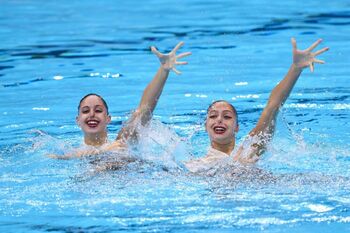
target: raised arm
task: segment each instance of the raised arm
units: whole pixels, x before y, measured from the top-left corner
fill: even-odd
[[[324,64],[324,61],[316,59],[316,57],[329,49],[328,47],[319,50],[315,52],[311,52],[323,41],[320,39],[313,43],[310,47],[305,50],[297,50],[296,40],[292,37],[291,41],[293,49],[293,62],[284,78],[272,91],[267,104],[263,111],[255,128],[249,133],[248,142],[244,142],[239,150],[239,154],[238,159],[248,160],[248,162],[252,161],[256,161],[258,157],[265,151],[267,143],[271,141],[275,130],[276,122],[276,118],[280,108],[281,108],[289,96],[303,69],[309,67],[312,73],[314,70],[314,63]]]
[[[187,52],[176,55],[177,52],[184,43],[180,41],[171,52],[167,54],[163,54],[158,51],[155,47],[151,47],[152,52],[157,56],[160,62],[160,66],[157,72],[151,82],[147,86],[144,91],[139,105],[130,118],[130,119],[121,130],[117,136],[117,140],[125,141],[132,135],[134,139],[137,122],[141,122],[142,125],[146,125],[150,120],[157,103],[169,74],[172,70],[178,75],[182,73],[176,69],[176,65],[184,65],[188,63],[183,61],[182,62],[177,60],[192,54]]]
[[[160,67],[152,80],[145,89],[139,105],[130,118],[120,131],[116,139],[113,143],[107,143],[100,147],[82,148],[74,150],[61,156],[52,154],[47,156],[52,158],[65,159],[84,157],[103,153],[115,150],[121,150],[126,149],[126,142],[130,137],[137,140],[137,127],[139,122],[143,125],[148,123],[151,118],[166,81],[171,70],[178,74],[182,73],[176,69],[176,65],[184,65],[188,62],[181,62],[177,60],[192,54],[188,52],[176,55],[176,53],[184,43],[180,41],[170,53],[166,54],[160,53],[155,47],[151,47],[152,52],[157,56],[160,62]]]

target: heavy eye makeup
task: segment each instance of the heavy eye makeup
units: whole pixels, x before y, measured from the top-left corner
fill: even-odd
[[[102,108],[96,108],[95,111],[97,113],[103,113],[104,112]]]
[[[233,113],[231,111],[225,110],[227,111],[223,111],[223,115],[224,119],[232,119],[233,117]]]
[[[89,113],[90,109],[89,107],[83,107],[82,109],[81,107],[81,111],[84,115],[85,114]]]
[[[213,119],[217,117],[218,116],[217,112],[213,111],[214,112],[210,112],[208,115],[208,118]]]

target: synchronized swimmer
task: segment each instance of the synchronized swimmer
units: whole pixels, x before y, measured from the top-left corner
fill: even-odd
[[[49,157],[63,159],[67,159],[100,154],[112,151],[122,151],[126,149],[131,142],[135,143],[138,139],[138,124],[145,125],[151,120],[153,112],[156,106],[170,72],[171,70],[178,75],[182,73],[177,69],[177,65],[186,65],[187,62],[177,60],[191,55],[191,53],[187,52],[177,55],[177,51],[182,47],[184,43],[180,41],[170,53],[166,54],[161,53],[152,45],[151,50],[158,58],[160,62],[160,66],[154,77],[145,89],[138,107],[133,112],[128,121],[124,123],[115,140],[111,142],[108,141],[107,125],[111,122],[111,117],[108,110],[108,106],[105,100],[100,95],[92,93],[88,94],[81,99],[78,108],[78,114],[76,118],[76,122],[84,133],[84,146],[68,153],[62,156],[54,155],[49,155]]]
[[[241,164],[251,164],[256,162],[265,151],[268,144],[273,137],[276,126],[276,118],[279,111],[289,96],[295,84],[299,78],[303,70],[308,66],[313,73],[315,63],[324,64],[324,60],[318,60],[316,57],[329,49],[328,47],[323,48],[314,52],[312,51],[323,41],[320,39],[315,42],[308,48],[304,50],[298,50],[296,40],[291,38],[292,47],[293,61],[286,75],[272,91],[268,101],[256,125],[249,133],[241,145],[236,146],[236,140],[235,136],[239,129],[238,118],[237,112],[233,105],[224,100],[218,100],[213,102],[208,108],[205,124],[205,128],[209,136],[211,142],[208,152],[204,157],[188,161],[184,163],[188,170],[193,173],[199,173],[216,166],[224,161],[231,160]],[[60,156],[52,155],[52,157],[64,159],[89,155],[94,155],[112,151],[118,151],[126,149],[129,143],[137,141],[138,128],[137,124],[147,125],[152,118],[152,114],[171,70],[179,75],[180,73],[176,68],[177,65],[184,65],[188,63],[177,60],[192,54],[187,52],[175,55],[184,42],[180,42],[169,54],[162,54],[154,47],[151,48],[153,53],[159,58],[161,65],[153,79],[148,85],[144,91],[140,104],[119,132],[116,140],[112,142],[108,142],[107,133],[107,126],[111,120],[106,103],[101,96],[94,94],[89,94],[82,98],[79,104],[78,110],[77,123],[81,128],[84,134],[84,142],[88,146],[74,151],[64,156]]]
[[[245,138],[240,146],[236,148],[236,140],[235,135],[239,129],[237,110],[228,102],[224,100],[219,100],[214,102],[208,107],[205,127],[210,139],[211,144],[206,156],[196,160],[191,160],[186,163],[186,167],[192,172],[196,173],[216,166],[229,157],[241,164],[247,164],[255,163],[265,151],[268,144],[273,137],[276,126],[276,118],[279,111],[289,96],[294,86],[301,74],[304,68],[309,67],[312,73],[314,70],[314,63],[324,64],[324,61],[315,58],[329,49],[328,47],[312,52],[323,40],[319,39],[308,48],[304,50],[298,50],[296,41],[293,37],[291,40],[292,46],[293,61],[286,75],[272,91],[268,101],[256,125]]]

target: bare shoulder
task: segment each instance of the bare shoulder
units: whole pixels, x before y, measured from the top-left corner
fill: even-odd
[[[104,151],[113,151],[126,150],[127,148],[127,144],[122,140],[116,140],[110,143],[105,144],[101,149]]]

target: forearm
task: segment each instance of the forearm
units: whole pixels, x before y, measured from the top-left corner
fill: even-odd
[[[292,64],[288,72],[282,81],[273,89],[269,98],[267,106],[268,108],[277,109],[281,107],[287,99],[289,96],[302,71],[302,68],[299,68]]]
[[[63,155],[56,155],[52,154],[48,155],[48,157],[58,159],[62,159],[64,160],[76,158],[80,158],[99,155],[105,153],[116,151],[120,152],[126,149],[127,145],[122,142],[123,141],[117,140],[112,143],[109,143],[102,146],[98,148],[94,147],[88,147],[74,149],[73,151],[68,152]]]
[[[253,158],[250,156],[260,156],[265,150],[267,145],[272,138],[275,130],[276,122],[276,118],[280,108],[281,108],[289,96],[303,69],[309,66],[312,73],[314,69],[314,63],[324,64],[324,61],[316,59],[315,57],[320,54],[328,50],[328,47],[319,50],[315,52],[311,51],[317,47],[317,45],[322,42],[320,39],[315,42],[308,48],[304,50],[297,50],[296,40],[292,37],[291,41],[293,48],[293,62],[288,72],[284,78],[272,91],[267,104],[263,111],[261,116],[255,128],[249,133],[250,137],[256,138],[256,141],[248,144],[250,150],[248,154],[248,158]]]
[[[177,50],[183,45],[183,42],[179,42],[171,52],[167,54],[163,54],[158,51],[155,47],[151,47],[152,52],[157,56],[159,60],[161,65],[156,74],[152,80],[147,86],[144,91],[140,103],[138,107],[134,112],[129,120],[126,125],[122,128],[117,137],[117,140],[121,139],[124,143],[129,137],[138,139],[136,136],[138,124],[146,125],[150,120],[159,98],[162,92],[163,88],[171,70],[177,74],[181,74],[176,68],[177,65],[184,65],[188,62],[179,62],[178,59],[191,55],[191,53],[189,52],[176,55]]]
[[[150,111],[152,113],[154,109],[162,92],[164,86],[167,79],[169,75],[169,70],[164,69],[161,65],[152,81],[148,84],[144,91],[138,108],[141,109],[146,109]]]
[[[144,91],[139,105],[136,111],[139,116],[141,120],[142,124],[146,124],[150,119],[155,108],[164,86],[169,75],[169,70],[164,69],[161,65],[152,81],[148,84]]]
[[[100,153],[101,153],[101,151],[97,149],[93,148],[89,149],[77,149],[73,151],[67,153],[63,155],[50,154],[48,155],[47,156],[54,159],[69,160],[69,159],[80,158],[88,156],[96,155]]]
[[[264,133],[260,136],[268,137],[268,138],[272,137],[275,127],[275,120],[280,108],[281,108],[289,96],[302,71],[302,68],[298,68],[293,63],[282,81],[273,89],[271,93],[267,104],[263,111],[261,116],[258,122],[256,127],[250,132],[250,135],[258,135]],[[265,140],[268,141],[270,140]]]

